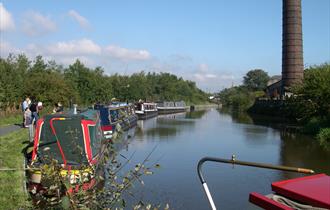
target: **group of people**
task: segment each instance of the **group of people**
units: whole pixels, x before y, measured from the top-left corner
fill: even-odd
[[[39,111],[42,110],[43,106],[42,102],[38,101],[33,97],[31,97],[31,100],[29,97],[25,97],[27,98],[22,102],[23,122],[23,127],[29,127],[29,125],[34,124],[36,123],[39,118]],[[63,107],[61,103],[59,102],[57,103],[55,103],[54,106],[53,113],[58,113],[63,112]]]
[[[23,127],[27,127],[37,121],[39,117],[39,112],[42,108],[42,102],[39,101],[39,102],[33,97],[31,97],[31,100],[28,96],[22,103],[23,121]]]

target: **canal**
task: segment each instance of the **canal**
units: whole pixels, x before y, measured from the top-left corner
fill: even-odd
[[[171,209],[209,209],[209,205],[198,178],[196,170],[197,163],[203,156],[210,156],[230,159],[233,153],[240,160],[309,168],[319,172],[330,174],[330,152],[325,151],[312,139],[306,136],[281,132],[276,122],[272,123],[269,119],[254,119],[244,114],[229,114],[217,109],[211,109],[172,115],[163,115],[143,121],[139,121],[127,147],[119,152],[127,157],[135,153],[129,166],[133,168],[136,163],[142,162],[151,151],[155,148],[147,164],[152,165],[159,162],[160,168],[153,170],[155,174],[143,176],[144,186],[137,182],[132,190],[134,197],[127,195],[128,205],[142,200],[146,203],[160,204],[164,205],[168,203]],[[299,174],[263,169],[252,168],[243,166],[236,166],[213,163],[206,163],[203,168],[205,177],[216,204],[219,209],[257,209],[248,200],[249,193],[254,191],[265,194],[271,192],[270,183],[278,180],[300,176]]]

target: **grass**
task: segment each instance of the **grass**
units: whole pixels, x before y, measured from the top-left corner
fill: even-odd
[[[20,112],[20,111],[16,111],[12,113],[1,114],[0,112],[0,127],[3,126],[11,125],[16,124],[22,124],[23,120],[23,113]],[[41,118],[43,115],[52,113],[52,107],[44,107],[39,114]]]
[[[25,178],[22,170],[23,166],[23,156],[21,152],[24,146],[22,142],[28,140],[28,132],[25,128],[24,130],[19,130],[4,136],[0,137],[0,168],[14,168],[20,170],[10,171],[0,171],[0,209],[17,209],[29,206],[29,202],[27,200],[28,196],[23,189],[24,178]]]
[[[23,117],[22,114],[12,114],[12,115],[0,117],[0,126],[3,126],[15,124],[22,124],[23,119],[21,118]]]

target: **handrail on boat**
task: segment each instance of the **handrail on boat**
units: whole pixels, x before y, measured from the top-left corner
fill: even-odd
[[[211,157],[205,157],[198,161],[197,170],[199,178],[209,202],[212,210],[216,210],[216,206],[215,205],[211,194],[209,190],[206,182],[203,176],[202,171],[202,166],[205,162],[209,161],[210,162],[227,163],[228,164],[250,166],[260,168],[264,168],[278,170],[293,172],[309,174],[313,174],[315,173],[313,170],[309,169],[301,168],[276,165],[261,163],[242,161],[236,160],[235,154],[234,156],[233,154],[231,159],[227,159]]]

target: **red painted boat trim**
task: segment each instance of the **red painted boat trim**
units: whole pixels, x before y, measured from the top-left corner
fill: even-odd
[[[111,131],[113,129],[112,126],[113,125],[105,125],[101,126],[101,129],[104,131]]]
[[[275,201],[265,196],[255,192],[251,192],[249,196],[249,201],[254,204],[264,209],[271,210],[293,210],[293,209],[285,205]]]
[[[53,121],[56,120],[61,120],[66,118],[52,118],[50,121],[50,126],[55,137],[56,137],[57,145],[60,151],[62,158],[64,166],[65,168],[66,164],[66,159],[62,148],[58,140],[55,129],[53,126]]]
[[[88,160],[90,164],[94,164],[95,163],[95,159],[93,162],[93,157],[91,149],[90,136],[90,135],[89,131],[88,126],[94,126],[97,124],[94,121],[90,120],[81,120],[82,127],[83,127],[85,148],[86,153],[87,157]]]
[[[39,144],[40,135],[42,126],[44,122],[43,118],[42,118],[37,121],[36,129],[34,137],[34,145],[32,155],[32,164],[35,159],[36,159],[37,155],[38,148]]]
[[[330,177],[325,174],[319,174],[315,175],[286,180],[272,183],[272,190],[279,194],[289,198],[295,200],[299,201],[303,203],[318,207],[326,208],[330,209]]]

